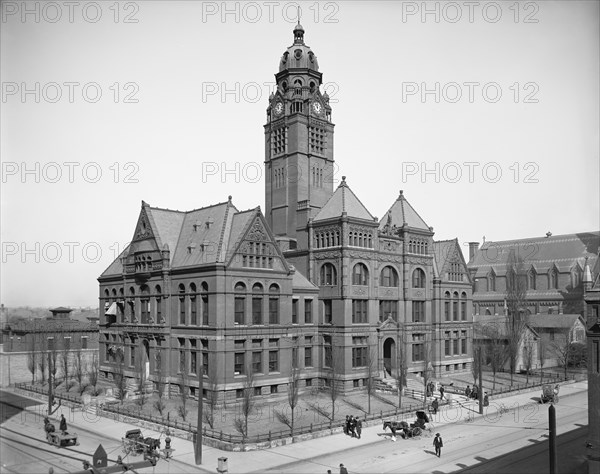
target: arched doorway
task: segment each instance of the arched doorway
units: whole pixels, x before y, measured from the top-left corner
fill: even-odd
[[[395,354],[395,342],[393,338],[389,337],[384,341],[383,348],[383,354],[384,370],[386,375],[391,377],[396,367]]]

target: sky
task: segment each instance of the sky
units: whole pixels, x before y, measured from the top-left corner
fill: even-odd
[[[237,209],[264,208],[264,129],[269,97],[282,53],[292,44],[298,2],[254,2],[146,1],[126,2],[2,2],[0,152],[2,166],[0,232],[2,251],[0,301],[7,306],[98,306],[98,277],[132,238],[142,200],[155,207],[190,210],[227,200],[230,194]],[[341,1],[337,2],[300,2],[304,39],[318,58],[323,84],[331,99],[334,140],[334,189],[343,178],[374,216],[382,217],[401,191],[440,240],[458,238],[467,257],[467,243],[563,234],[599,230],[599,3],[595,1],[409,2]]]

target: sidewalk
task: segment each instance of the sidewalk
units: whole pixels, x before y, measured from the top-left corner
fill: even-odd
[[[268,449],[243,452],[224,451],[203,445],[203,464],[196,467],[199,471],[215,473],[218,465],[218,458],[223,457],[227,458],[229,473],[263,472],[294,463],[299,459],[308,460],[324,455],[352,450],[358,445],[377,443],[385,439],[381,424],[363,428],[361,440],[351,440],[343,433],[318,438]],[[463,396],[454,395],[452,405],[443,405],[433,419],[433,430],[441,432],[444,437],[444,427],[455,422],[463,422],[468,418],[486,417],[489,421],[496,418],[501,404],[513,409],[517,404],[521,405],[534,403],[533,397],[538,397],[541,391],[537,388],[531,391],[490,400],[490,405],[484,408],[484,415],[478,415],[478,403]],[[82,432],[91,431],[104,434],[109,438],[120,441],[127,430],[137,427],[134,425],[94,416],[82,411],[64,413],[73,429]],[[175,450],[174,457],[177,461],[194,466],[195,462],[193,442],[173,437],[172,446]],[[560,397],[587,390],[587,381],[561,384]],[[30,412],[39,414],[46,408],[43,404],[26,408]],[[159,437],[160,433],[143,428],[144,436]],[[414,421],[414,414],[407,420]],[[388,429],[386,436],[392,436]],[[61,415],[59,410],[54,416]]]

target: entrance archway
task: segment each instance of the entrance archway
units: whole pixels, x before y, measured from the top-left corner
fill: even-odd
[[[395,354],[395,342],[393,338],[389,337],[384,341],[383,348],[383,354],[384,370],[387,376],[392,376],[394,371],[396,367]]]
[[[142,352],[142,366],[144,369],[145,375],[145,379],[148,380],[150,373],[150,368],[149,355],[150,351],[149,347],[149,343],[147,339],[144,339],[142,342],[143,351]]]

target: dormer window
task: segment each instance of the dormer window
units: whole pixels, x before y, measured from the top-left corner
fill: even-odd
[[[187,248],[188,250],[188,254],[191,254],[196,247],[196,244],[194,243],[190,243]]]
[[[214,219],[211,217],[209,217],[205,223],[206,229],[210,229],[210,228],[214,222]]]

